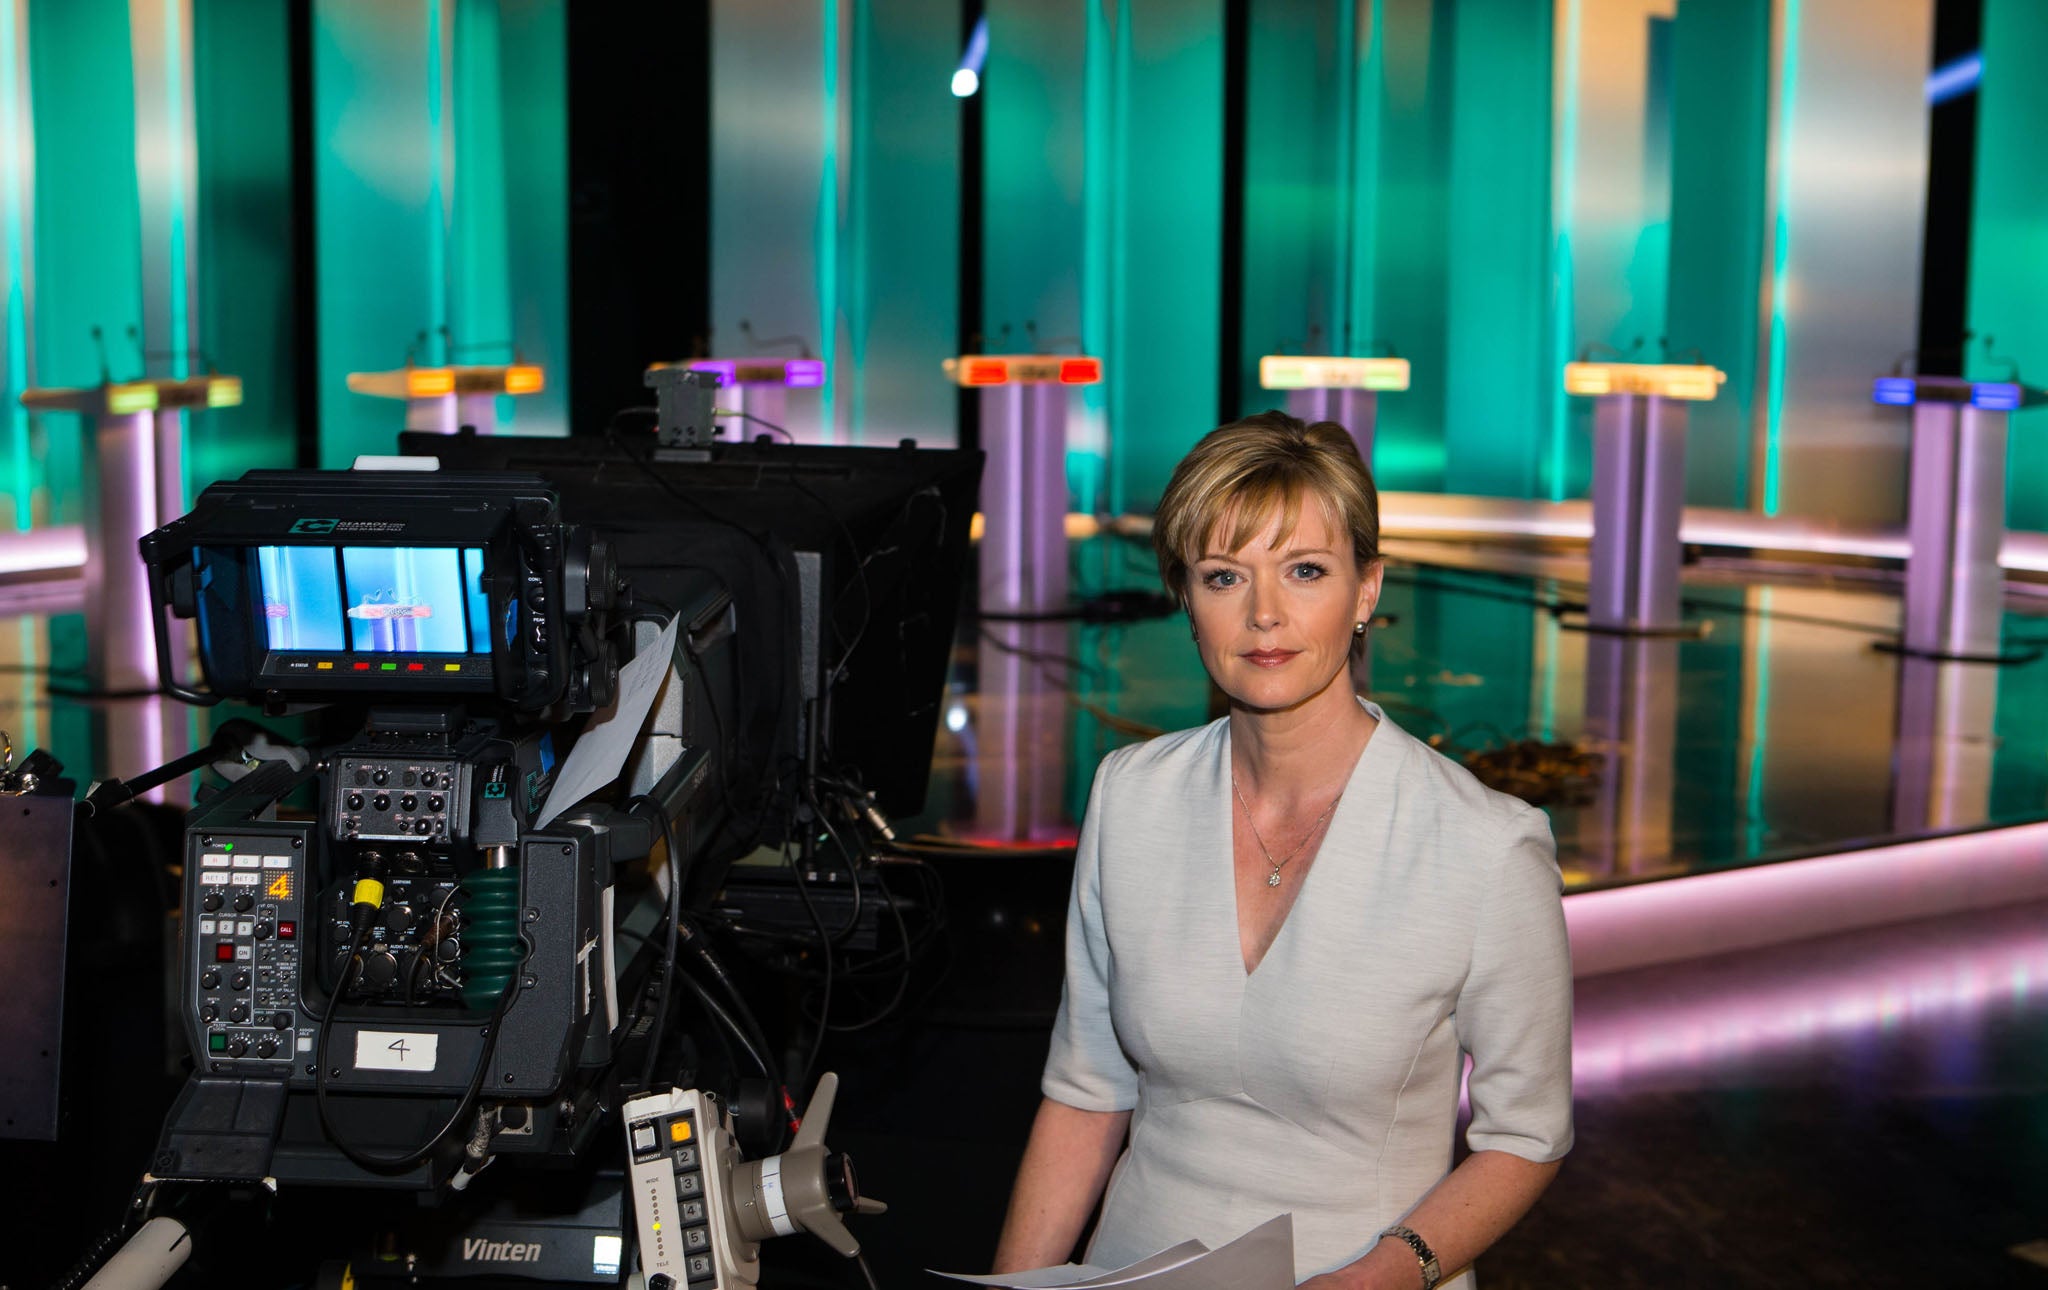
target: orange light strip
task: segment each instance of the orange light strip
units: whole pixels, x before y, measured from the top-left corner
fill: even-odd
[[[986,387],[1017,384],[1093,385],[1103,380],[1103,363],[1099,357],[1050,355],[963,355],[943,361],[943,368],[948,378],[963,387]]]
[[[1567,364],[1564,372],[1565,392],[1570,395],[1597,397],[1612,394],[1643,395],[1690,401],[1712,401],[1727,378],[1724,372],[1707,365],[1670,365],[1609,362],[1579,362]]]

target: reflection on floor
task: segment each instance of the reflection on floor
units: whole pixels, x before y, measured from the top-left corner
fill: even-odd
[[[1898,599],[1881,584],[1784,579],[1756,585],[1703,580],[1688,591],[1696,638],[1625,638],[1575,630],[1571,611],[1578,588],[1552,578],[1407,563],[1392,566],[1360,685],[1402,725],[1550,811],[1568,884],[1578,889],[1859,847],[1876,841],[2048,818],[2048,663],[2001,667],[1907,659],[1875,648],[1898,628]],[[1208,720],[1217,710],[1180,618],[1121,624],[986,622],[957,659],[928,810],[916,827],[965,840],[1005,845],[1070,842],[1095,764],[1118,744]],[[2009,614],[2008,638],[2024,641],[2033,622],[2023,603]]]

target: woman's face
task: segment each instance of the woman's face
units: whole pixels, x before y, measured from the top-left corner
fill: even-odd
[[[1293,532],[1281,534],[1279,512],[1243,547],[1230,553],[1206,549],[1190,564],[1186,600],[1201,657],[1214,682],[1239,705],[1259,711],[1290,711],[1338,689],[1349,697],[1348,662],[1357,622],[1369,620],[1381,586],[1381,565],[1359,569],[1350,536],[1333,525],[1324,505],[1305,497]],[[1226,515],[1210,541],[1225,541],[1234,517]]]

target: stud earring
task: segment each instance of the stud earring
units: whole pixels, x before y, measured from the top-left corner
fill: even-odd
[[[1354,626],[1354,637],[1363,637],[1367,629],[1367,623],[1363,621],[1357,621]]]

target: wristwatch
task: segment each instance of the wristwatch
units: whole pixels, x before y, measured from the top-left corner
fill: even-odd
[[[1434,1251],[1420,1235],[1404,1225],[1394,1225],[1379,1233],[1381,1238],[1396,1237],[1409,1246],[1420,1262],[1423,1280],[1423,1290],[1435,1290],[1441,1280],[1440,1266]]]

